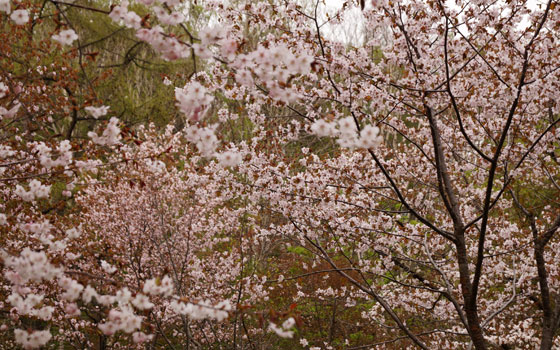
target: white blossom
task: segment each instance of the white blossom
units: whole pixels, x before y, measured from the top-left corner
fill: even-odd
[[[84,286],[72,279],[65,277],[59,278],[59,284],[64,290],[65,288],[65,293],[62,294],[62,298],[69,301],[74,301],[79,298],[80,294],[84,289]]]
[[[104,260],[101,260],[101,266],[104,271],[110,274],[111,274],[117,271],[117,268],[112,265],[108,263]]]
[[[9,90],[8,86],[6,85],[2,82],[0,82],[0,98],[2,98],[6,96],[8,94]]]
[[[14,193],[24,200],[30,202],[40,198],[45,198],[49,196],[50,190],[50,186],[42,185],[40,181],[34,179],[29,182],[29,191],[26,191],[21,185],[17,185]]]
[[[152,335],[148,335],[142,332],[134,332],[132,336],[133,342],[136,343],[141,343],[152,340],[154,336],[152,333]]]
[[[33,349],[41,347],[45,345],[50,340],[52,336],[49,330],[38,331],[34,331],[30,333],[26,330],[16,329],[14,331],[15,339],[16,343],[20,344],[24,349]]]
[[[138,293],[135,298],[131,300],[131,302],[137,309],[142,310],[146,310],[150,309],[154,307],[154,304],[150,302],[149,298],[146,295]]]
[[[88,136],[92,139],[93,142],[100,145],[111,146],[118,144],[120,139],[120,134],[121,130],[119,129],[118,124],[119,120],[113,116],[109,122],[106,128],[103,132],[101,136],[94,132],[88,132]]]
[[[29,14],[27,10],[19,9],[21,10],[16,10],[12,13],[10,17],[16,24],[17,25],[22,25],[28,22],[29,20]]]
[[[173,284],[171,279],[167,275],[161,279],[156,278],[145,281],[143,291],[145,294],[170,296],[173,292]]]
[[[291,317],[284,321],[280,328],[276,324],[271,322],[268,328],[279,336],[283,338],[292,338],[294,334],[294,331],[290,330],[290,329],[294,327],[295,323],[295,321],[293,317]]]
[[[88,106],[89,107],[85,107],[86,112],[88,112],[93,118],[97,119],[107,114],[109,109],[109,106],[102,106],[98,107]]]
[[[59,32],[58,34],[53,34],[52,39],[58,42],[62,45],[71,45],[74,41],[78,39],[78,37],[74,30],[70,29],[66,30],[64,30]]]
[[[225,151],[227,152],[220,153],[216,155],[216,157],[219,163],[222,167],[233,167],[241,163],[242,157],[240,153],[232,151]]]
[[[0,12],[3,12],[7,14],[10,14],[11,10],[11,5],[10,0],[0,0]]]
[[[319,119],[312,124],[310,129],[313,134],[318,136],[321,137],[333,137],[337,135],[338,131],[335,124],[336,123],[324,121],[326,120]]]

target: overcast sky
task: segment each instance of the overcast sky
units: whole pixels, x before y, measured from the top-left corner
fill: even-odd
[[[354,45],[360,45],[362,40],[360,33],[363,33],[363,18],[361,10],[356,6],[352,9],[347,11],[347,17],[343,24],[339,25],[334,25],[327,24],[322,28],[323,32],[329,39],[342,41]],[[346,0],[325,0],[326,6],[323,6],[321,12],[323,21],[326,21],[326,13],[334,14],[343,7],[342,6]],[[547,2],[543,0],[529,0],[528,3],[530,9],[537,10],[540,4],[543,9]],[[445,4],[449,6],[456,2],[453,0],[446,0]],[[530,23],[526,22],[522,22],[521,27],[527,26]],[[371,2],[371,0],[366,0],[366,9]],[[353,3],[357,5],[357,0],[349,0]],[[466,27],[461,31],[466,34]]]

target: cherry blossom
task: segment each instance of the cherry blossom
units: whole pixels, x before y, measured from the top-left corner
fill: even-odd
[[[44,198],[48,197],[50,190],[50,186],[43,185],[40,181],[34,179],[29,182],[29,190],[26,191],[21,185],[17,185],[14,193],[19,196],[22,200],[27,201],[33,201],[37,199]]]
[[[109,106],[101,106],[97,107],[89,106],[87,107],[85,107],[86,112],[88,112],[93,118],[97,119],[107,114],[109,109]]]
[[[2,98],[6,96],[9,93],[9,89],[7,85],[2,82],[0,82],[0,98]]]
[[[294,331],[290,330],[295,324],[295,320],[292,318],[290,318],[285,321],[284,321],[280,327],[275,324],[276,323],[270,323],[269,328],[272,331],[282,338],[292,338],[294,335]]]
[[[83,348],[104,344],[118,348],[166,347],[237,348],[302,347],[312,349],[356,348],[485,349],[493,348],[556,349],[560,322],[560,262],[554,253],[560,248],[558,123],[560,84],[557,38],[560,19],[553,0],[536,7],[526,2],[463,2],[396,1],[348,2],[331,12],[320,0],[307,6],[294,2],[259,1],[182,3],[174,0],[113,4],[46,3],[28,40],[29,13],[38,13],[31,3],[18,3],[0,0],[0,10],[12,37],[33,42],[56,28],[75,28],[89,40],[91,34],[64,15],[78,10],[114,21],[117,31],[97,43],[54,54],[68,65],[50,66],[48,54],[24,69],[13,52],[7,53],[0,80],[0,120],[3,136],[0,147],[0,217],[2,273],[0,303],[8,316],[0,319],[7,341],[0,348],[38,348],[83,342]],[[97,72],[109,59],[90,50],[118,31],[136,45],[116,67],[146,66],[130,59],[139,47],[162,62],[182,69],[157,76],[157,87],[169,92],[171,126],[138,125],[124,117],[98,120],[122,106],[97,96]],[[359,12],[363,31],[354,43],[341,43],[328,27],[345,23],[351,10]],[[61,31],[37,45],[70,45],[78,38],[73,29]]]
[[[119,121],[116,117],[112,117],[106,127],[103,131],[102,135],[100,136],[94,132],[89,132],[88,135],[92,140],[95,143],[100,145],[111,146],[115,145],[119,143],[120,135],[120,130],[118,126]]]
[[[15,24],[16,22],[16,25],[22,25],[26,24],[29,20],[29,15],[28,11],[23,9],[18,9],[20,10],[16,10],[11,13],[10,17]],[[8,12],[10,11],[5,11]]]
[[[30,332],[20,329],[16,329],[14,332],[16,342],[21,345],[25,349],[33,349],[41,347],[48,343],[52,337],[51,332],[47,330]]]
[[[3,13],[10,14],[11,12],[11,4],[10,0],[0,0],[0,12],[5,12]]]
[[[242,160],[242,158],[240,154],[236,152],[231,151],[227,151],[216,155],[216,157],[221,165],[225,167],[230,167],[238,165]]]
[[[58,33],[53,35],[52,38],[53,40],[58,42],[62,45],[71,45],[74,41],[78,39],[78,37],[74,30],[70,29],[66,29],[68,30],[63,30]]]

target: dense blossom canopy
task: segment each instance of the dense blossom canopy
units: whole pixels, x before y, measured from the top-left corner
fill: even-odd
[[[160,0],[115,1],[0,0],[0,306],[0,349],[72,348],[301,349],[560,349],[560,221],[560,9],[555,1],[346,1],[339,9],[325,12],[324,1],[198,1]],[[152,120],[174,120],[164,127],[124,119],[149,105],[139,94],[147,89],[150,96],[164,90],[170,116],[154,115]],[[338,40],[334,26],[348,24],[348,13],[358,15],[365,31],[353,45]],[[161,84],[141,76],[161,68]],[[130,91],[122,105],[110,99],[122,90]],[[120,71],[127,79],[102,89]],[[119,54],[118,38],[128,46]]]

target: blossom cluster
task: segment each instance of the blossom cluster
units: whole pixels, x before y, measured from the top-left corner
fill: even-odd
[[[157,6],[153,6],[152,9],[161,23],[165,25],[176,25],[181,23],[185,21],[185,17],[182,13],[178,12],[174,12],[168,13],[164,8]]]
[[[34,251],[29,248],[24,248],[18,257],[13,257],[5,253],[1,255],[6,266],[13,271],[7,271],[5,275],[10,282],[15,285],[22,285],[28,282],[28,281],[39,282],[43,280],[49,281],[62,273],[61,269],[52,265],[49,261],[44,251]]]
[[[188,84],[183,88],[175,88],[175,97],[177,101],[177,105],[182,113],[190,120],[195,122],[200,121],[209,107],[213,99],[212,95],[208,94],[207,89],[198,82],[195,81]]]
[[[204,127],[200,128],[195,125],[187,127],[185,133],[187,141],[194,143],[201,155],[205,157],[209,157],[213,155],[215,151],[219,144],[218,138],[215,134],[215,130],[216,126]]]
[[[341,119],[337,122],[330,122],[320,119],[314,122],[310,127],[310,131],[314,134],[320,137],[338,137],[337,142],[343,147],[352,149],[359,148],[369,149],[377,146],[382,143],[383,139],[380,133],[380,129],[376,126],[366,125],[358,132],[355,121],[353,117],[346,117]]]
[[[100,106],[98,107],[88,106],[84,108],[86,112],[88,112],[93,118],[97,119],[107,114],[109,109],[109,106]]]
[[[14,193],[18,196],[23,200],[29,202],[42,198],[48,198],[50,190],[50,185],[44,185],[38,180],[34,179],[29,182],[29,191],[25,190],[21,185],[17,185]]]
[[[150,279],[145,281],[143,289],[144,293],[152,295],[156,295],[171,296],[173,293],[173,284],[172,280],[168,276],[164,276],[161,280],[157,278]]]
[[[132,309],[124,307],[119,310],[113,309],[110,311],[106,322],[98,324],[99,329],[106,335],[113,335],[118,331],[122,331],[126,333],[132,333],[141,328],[142,322],[142,317],[135,315]]]
[[[185,315],[194,320],[210,319],[214,319],[218,321],[222,321],[228,317],[232,307],[229,301],[225,300],[214,305],[209,300],[205,300],[197,303],[186,303],[174,300],[169,305],[169,309],[174,312],[181,315]]]
[[[64,140],[59,143],[57,151],[59,155],[57,159],[55,160],[52,159],[52,149],[42,142],[38,143],[35,147],[41,165],[47,169],[50,169],[59,166],[65,167],[71,163],[73,156],[71,149],[72,147],[69,140]]]
[[[9,88],[5,83],[0,81],[0,98],[2,98],[9,94]]]
[[[25,330],[17,329],[14,331],[15,339],[16,343],[20,344],[26,350],[39,348],[43,346],[49,342],[52,336],[49,330],[44,330],[38,331],[38,330],[30,332]]]
[[[291,78],[297,75],[304,75],[309,73],[311,69],[312,57],[306,54],[295,54],[287,47],[281,44],[268,48],[261,46],[256,50],[247,54],[237,56],[232,66],[241,70],[236,75],[242,85],[249,85],[251,82],[249,69],[264,83],[269,90],[269,95],[276,100],[288,103],[296,102],[300,96],[295,90],[287,86]]]
[[[66,29],[68,30],[63,30],[58,33],[53,35],[52,38],[55,42],[56,41],[62,45],[71,45],[74,41],[78,39],[78,36],[75,31],[71,29]]]
[[[283,338],[291,338],[294,336],[294,332],[292,329],[295,325],[295,320],[292,316],[282,323],[281,327],[272,322],[269,325],[269,329],[279,336]]]
[[[20,315],[24,315],[33,316],[46,321],[51,320],[54,309],[52,306],[43,306],[41,307],[44,296],[30,293],[24,298],[17,293],[12,293],[7,299],[10,304],[15,308]]]
[[[219,163],[222,167],[232,167],[236,166],[241,163],[242,159],[242,157],[241,153],[233,151],[224,151],[226,152],[218,153],[217,152],[216,157]]]
[[[59,286],[65,290],[65,291],[61,296],[64,300],[73,301],[77,300],[84,289],[83,285],[72,279],[67,277],[61,277],[58,281]]]
[[[94,132],[88,132],[88,136],[92,139],[93,142],[99,145],[109,146],[113,146],[119,143],[121,130],[118,126],[119,121],[116,117],[112,117],[106,127],[101,136]]]
[[[109,16],[113,21],[118,22],[123,22],[128,28],[139,29],[141,28],[141,18],[136,13],[132,11],[128,11],[129,2],[125,0],[126,1],[122,1],[120,5],[114,6]]]
[[[148,43],[165,59],[171,61],[186,57],[187,57],[189,48],[175,38],[171,37],[167,37],[163,34],[165,33],[161,26],[157,25],[149,29],[144,27],[136,31],[136,36],[137,38]]]

